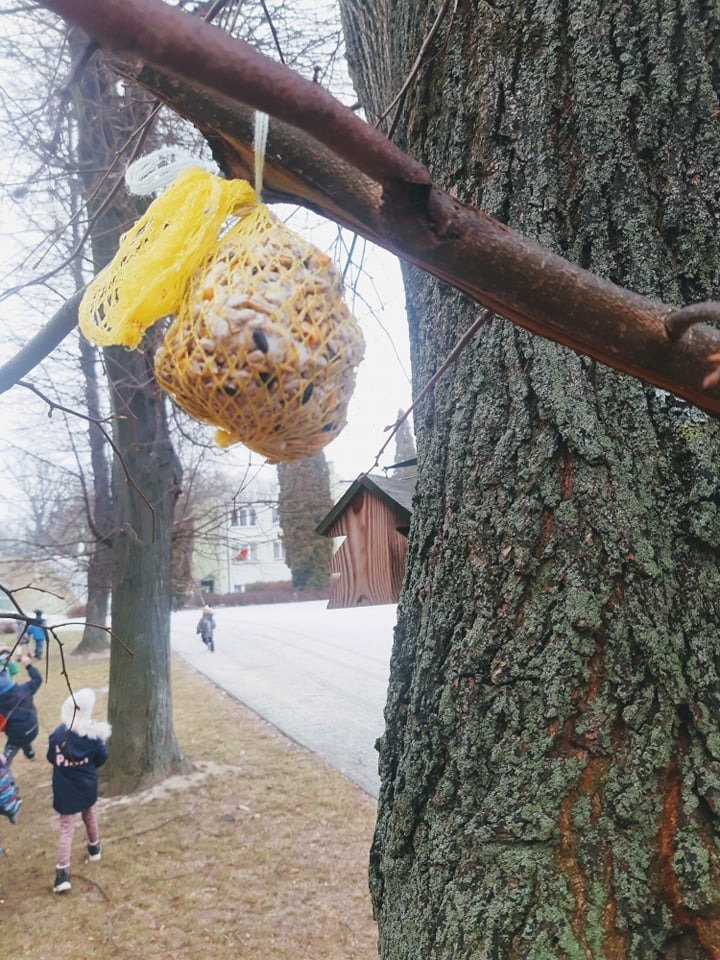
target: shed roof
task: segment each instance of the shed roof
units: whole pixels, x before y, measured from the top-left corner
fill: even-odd
[[[358,492],[362,489],[366,489],[377,497],[399,516],[399,527],[406,528],[412,515],[412,502],[415,485],[415,478],[388,478],[384,476],[366,474],[357,478],[316,528],[316,532],[321,535],[326,535],[334,523],[345,511]]]

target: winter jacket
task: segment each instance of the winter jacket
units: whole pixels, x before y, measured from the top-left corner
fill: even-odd
[[[33,699],[33,695],[41,686],[42,678],[37,668],[30,664],[26,667],[30,680],[21,684],[13,684],[0,694],[0,713],[6,720],[5,734],[9,743],[19,746],[29,745],[37,736],[39,728],[37,711]]]
[[[98,792],[98,779],[97,768],[105,763],[108,755],[103,736],[109,729],[107,724],[98,723],[91,725],[98,730],[89,731],[90,735],[85,735],[62,724],[49,736],[48,761],[53,764],[53,807],[59,814],[73,814],[86,810],[96,803]]]
[[[209,639],[213,639],[215,627],[215,623],[213,614],[203,614],[196,627],[196,633],[200,634],[203,640]]]
[[[27,626],[26,635],[36,642],[44,642],[46,634],[42,626],[38,624],[31,624]],[[43,619],[42,623],[45,623]]]

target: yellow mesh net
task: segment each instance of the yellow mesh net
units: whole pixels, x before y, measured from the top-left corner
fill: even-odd
[[[146,329],[159,319],[176,311],[189,277],[215,243],[223,223],[231,213],[238,215],[257,204],[256,194],[248,182],[239,180],[224,181],[198,168],[188,168],[178,176],[167,190],[156,199],[133,227],[122,236],[117,253],[110,265],[96,277],[83,298],[79,311],[79,328],[86,338],[100,346],[121,345],[131,348],[137,347]]]
[[[201,421],[220,427],[215,438],[221,447],[239,441],[273,461],[300,459],[315,453],[338,434],[346,422],[346,409],[354,387],[355,368],[362,358],[365,347],[360,329],[342,300],[342,278],[328,257],[290,231],[260,204],[226,234],[215,252],[194,275],[156,358],[155,372],[159,383],[183,409]]]
[[[246,181],[222,181],[198,169],[184,171],[123,238],[116,259],[90,286],[79,312],[82,333],[95,343],[137,346],[146,328],[165,315],[175,314],[154,362],[157,380],[179,406],[196,419],[218,427],[216,442],[223,447],[239,441],[274,462],[297,459],[316,453],[342,430],[355,380],[355,368],[364,354],[363,334],[342,300],[342,280],[331,259],[287,229],[258,199]],[[230,213],[240,218],[218,241],[220,228]]]

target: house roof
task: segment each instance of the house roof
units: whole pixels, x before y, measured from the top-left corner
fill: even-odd
[[[352,484],[316,528],[316,532],[321,535],[326,535],[334,523],[345,511],[351,502],[361,489],[366,489],[377,497],[399,516],[398,529],[407,529],[412,513],[412,502],[415,486],[415,478],[389,478],[378,475],[361,475]]]

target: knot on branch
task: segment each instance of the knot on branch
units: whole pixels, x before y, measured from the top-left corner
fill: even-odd
[[[687,306],[671,312],[665,319],[664,325],[668,338],[673,341],[680,339],[687,331],[691,327],[699,323],[720,324],[720,302],[709,301]]]
[[[720,323],[720,303],[710,301],[691,305],[671,312],[665,319],[664,325],[667,336],[672,341],[677,341],[693,326],[699,323],[707,323],[716,324]],[[707,361],[715,367],[704,378],[701,385],[703,390],[708,390],[720,384],[720,353],[716,352],[708,356]]]

